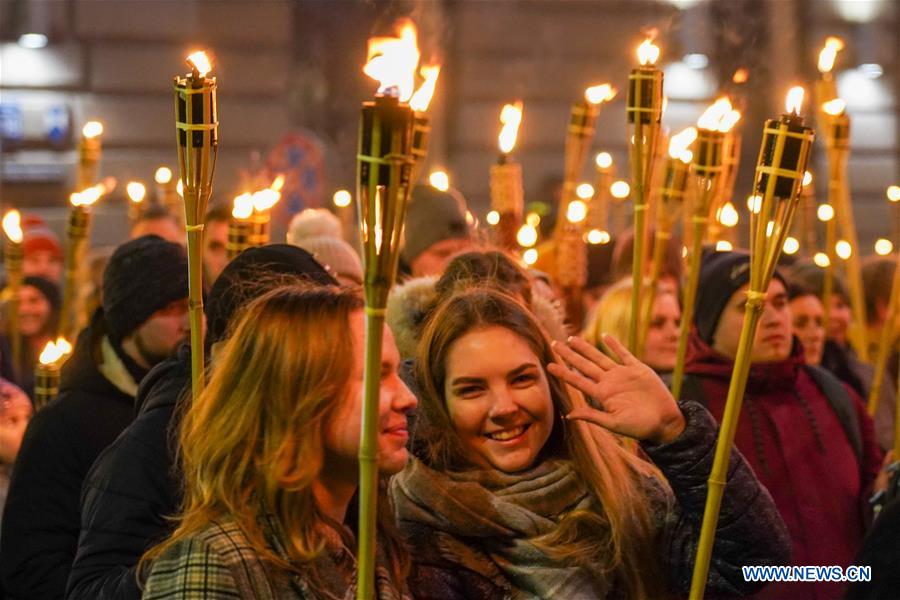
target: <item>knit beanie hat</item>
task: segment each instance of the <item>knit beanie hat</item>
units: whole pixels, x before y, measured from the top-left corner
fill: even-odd
[[[41,251],[46,251],[59,261],[63,261],[63,251],[58,237],[46,224],[41,218],[33,216],[27,216],[23,218],[22,227],[23,231],[22,252],[26,255]]]
[[[102,305],[110,336],[114,342],[119,342],[149,319],[151,315],[174,301],[188,297],[188,265],[186,252],[183,246],[163,239],[155,235],[147,235],[127,242],[119,246],[110,258],[103,276]]]
[[[408,264],[437,242],[449,239],[469,239],[472,234],[466,218],[467,208],[465,198],[457,191],[453,189],[443,192],[429,185],[418,185],[413,188],[406,216],[405,239],[402,258]]]
[[[23,285],[31,286],[38,290],[45,298],[50,305],[53,313],[56,314],[61,310],[61,297],[60,290],[57,284],[52,281],[40,276],[28,276],[22,280]]]
[[[344,277],[353,281],[358,284],[363,284],[363,271],[360,257],[349,243],[338,237],[324,236],[316,236],[300,240],[296,245],[310,252],[319,263],[331,271],[332,275]]]
[[[342,226],[340,221],[336,216],[326,209],[318,208],[308,208],[297,214],[291,220],[286,238],[288,243],[300,247],[300,242],[306,238],[324,236],[342,238]]]
[[[205,310],[207,321],[206,346],[210,346],[226,336],[229,324],[236,311],[245,304],[283,282],[288,278],[303,278],[320,285],[337,285],[337,281],[305,249],[285,244],[273,244],[246,249],[230,262],[215,281],[208,295]]]
[[[743,252],[722,252],[712,251],[703,257],[700,270],[694,318],[697,333],[704,342],[711,344],[720,316],[733,294],[750,281],[750,255]],[[787,286],[782,275],[777,270],[774,276]]]

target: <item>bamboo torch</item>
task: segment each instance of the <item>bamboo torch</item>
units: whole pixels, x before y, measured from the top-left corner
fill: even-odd
[[[823,119],[823,109],[826,104],[838,97],[837,91],[836,82],[833,76],[833,69],[838,53],[843,49],[845,45],[842,39],[837,37],[827,37],[822,49],[819,54],[817,66],[820,76],[815,85],[815,94],[819,121]]]
[[[250,228],[249,245],[254,247],[269,244],[271,237],[271,210],[281,197],[280,191],[284,184],[285,179],[283,175],[278,175],[269,187],[252,193],[253,212],[249,218]]]
[[[644,295],[642,306],[643,313],[640,320],[639,349],[638,357],[642,354],[651,319],[661,267],[665,251],[669,244],[674,226],[682,211],[688,185],[690,165],[693,157],[690,147],[698,136],[697,128],[689,127],[673,136],[670,141],[665,165],[662,185],[658,193],[659,201],[647,292]]]
[[[192,393],[194,398],[198,397],[204,386],[203,299],[202,263],[204,222],[207,206],[212,189],[212,181],[218,149],[217,81],[215,77],[206,77],[211,69],[210,61],[203,51],[191,53],[187,60],[192,72],[174,78],[174,91],[177,143],[184,202],[185,227],[187,233],[189,268],[189,314],[191,331],[192,363]]]
[[[627,107],[627,119],[631,127],[630,156],[631,160],[632,188],[634,195],[634,236],[632,270],[632,294],[631,317],[629,326],[628,347],[633,352],[637,352],[641,298],[640,292],[644,273],[644,254],[649,187],[663,107],[663,72],[655,66],[661,51],[648,38],[638,48],[639,67],[632,70],[629,76]]]
[[[98,167],[102,154],[102,147],[101,136],[103,132],[103,125],[98,121],[89,121],[83,127],[79,147],[79,162],[76,189],[83,190],[93,185],[97,180]]]
[[[814,178],[811,170],[805,173],[801,191],[800,204],[798,208],[799,228],[800,236],[803,242],[804,250],[804,255],[809,256],[815,254],[818,242],[816,228],[817,218],[817,205],[815,194]]]
[[[34,402],[36,411],[40,410],[57,396],[59,389],[61,367],[67,357],[72,351],[72,347],[65,338],[60,337],[53,341],[49,341],[44,348],[39,356],[38,364],[35,368]]]
[[[726,132],[731,129],[740,117],[740,113],[732,109],[730,101],[724,97],[719,99],[705,111],[698,121],[698,136],[693,154],[692,171],[698,178],[698,192],[693,198],[691,214],[691,250],[689,256],[688,278],[683,292],[683,305],[675,370],[673,374],[672,393],[675,398],[679,400],[683,381],[688,342],[692,324],[704,240],[709,220],[710,208],[719,190],[719,177],[723,174],[724,144]]]
[[[767,290],[790,227],[814,135],[813,130],[805,126],[800,113],[804,89],[796,86],[788,93],[787,114],[766,122],[757,165],[754,191],[759,200],[759,210],[750,214],[750,276],[745,313],[726,404],[720,426],[713,466],[709,479],[706,506],[699,541],[690,594],[692,600],[703,599],[729,462],[751,361],[751,353],[758,323],[765,305]]]
[[[842,99],[838,98],[825,103],[821,108],[822,128],[824,135],[829,169],[828,202],[834,207],[840,236],[849,243],[851,250],[859,247],[847,180],[847,164],[849,156],[850,120],[845,110],[846,106]],[[847,280],[851,298],[851,305],[855,322],[851,334],[859,356],[865,362],[868,358],[868,350],[865,308],[860,260],[857,252],[851,252],[846,260]]]
[[[353,209],[351,206],[353,198],[351,192],[344,189],[336,191],[333,195],[332,200],[336,212],[341,223],[343,238],[349,242],[354,243],[357,238],[356,233],[353,229],[354,223]]]
[[[141,182],[133,181],[126,184],[126,193],[129,199],[128,212],[129,221],[132,225],[139,220],[143,210],[143,204],[146,194],[146,187]]]
[[[227,234],[226,251],[228,259],[232,260],[243,251],[252,246],[251,239],[252,224],[249,219],[253,216],[254,204],[252,194],[246,192],[234,198],[233,203],[232,217],[229,221]]]
[[[521,100],[511,104],[504,104],[500,115],[501,129],[498,140],[500,154],[497,163],[490,167],[490,189],[491,207],[498,215],[495,231],[497,246],[513,251],[517,248],[516,235],[523,218],[524,202],[523,178],[521,165],[508,157],[515,145],[523,113],[523,106]]]
[[[416,159],[412,152],[414,112],[406,102],[412,94],[411,86],[404,86],[403,82],[411,80],[416,61],[409,62],[410,46],[395,38],[370,38],[368,48],[368,60],[363,72],[381,83],[374,100],[362,105],[359,137],[357,195],[363,259],[366,324],[364,390],[359,457],[360,470],[357,598],[368,600],[374,597],[376,524],[378,477],[378,407],[380,392],[381,350],[387,297],[396,277],[402,233]]]
[[[81,272],[90,232],[91,220],[91,207],[111,188],[111,184],[101,183],[70,195],[70,209],[66,231],[66,243],[62,303],[60,313],[58,337],[73,338],[77,332],[79,315],[78,290]]]
[[[4,292],[7,304],[7,327],[11,348],[14,373],[19,376],[22,363],[22,338],[19,326],[19,294],[23,279],[23,232],[21,226],[21,216],[18,210],[11,210],[3,216],[2,225],[6,240],[4,256],[4,264],[7,282]]]
[[[584,224],[588,211],[587,201],[594,193],[591,184],[581,184],[576,189],[576,198],[568,202],[562,233],[557,237],[556,254],[557,282],[562,290],[568,322],[577,329],[580,329],[584,316],[582,293],[587,280],[587,249],[584,237]]]
[[[411,180],[414,185],[419,179],[427,151],[431,131],[429,115],[427,111],[435,90],[436,85],[441,69],[441,65],[424,65],[419,70],[423,82],[409,100],[410,107],[414,112],[412,151],[415,161]],[[415,29],[413,25],[413,31],[415,36]]]

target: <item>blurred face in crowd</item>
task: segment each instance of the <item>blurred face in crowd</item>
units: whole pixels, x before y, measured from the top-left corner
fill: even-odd
[[[791,312],[785,287],[779,279],[773,278],[768,288],[764,309],[760,318],[750,358],[753,363],[785,360],[790,355],[792,342]],[[745,285],[732,295],[719,318],[713,340],[713,348],[720,353],[731,358],[736,356],[745,310],[747,285]]]
[[[797,297],[790,301],[794,333],[803,347],[805,362],[811,365],[817,365],[821,363],[825,343],[824,315],[823,305],[817,296],[810,294]]]
[[[152,314],[150,318],[123,340],[123,347],[142,367],[149,368],[172,356],[179,345],[187,340],[190,332],[188,309],[188,298],[173,302]]]
[[[447,355],[444,396],[451,421],[470,461],[479,466],[514,473],[532,466],[549,438],[554,424],[554,409],[548,381],[540,359],[522,337],[503,327],[491,326],[470,331],[453,343]]]
[[[830,307],[828,324],[827,339],[831,339],[841,345],[845,345],[849,344],[848,335],[849,328],[852,321],[852,314],[851,307],[844,298],[833,293],[830,298]]]
[[[26,428],[32,414],[31,403],[22,390],[3,380],[0,384],[0,464],[12,464],[15,460]]]
[[[228,225],[227,221],[221,221],[215,220],[206,222],[204,229],[204,262],[210,282],[214,281],[219,275],[228,263],[227,253],[226,249]]]
[[[165,240],[182,245],[186,245],[186,234],[173,217],[164,217],[139,221],[133,227],[130,234],[130,239],[135,239],[147,235],[156,235]]]
[[[675,367],[677,352],[681,314],[680,306],[674,294],[670,292],[661,292],[655,298],[651,320],[647,333],[643,357],[642,358],[645,363],[658,372],[672,371]]]
[[[408,428],[408,414],[417,406],[417,400],[399,376],[400,357],[391,330],[385,326],[382,341],[382,356],[380,394],[378,413],[378,464],[381,472],[389,475],[401,472],[408,460],[407,442],[409,437]],[[358,456],[360,444],[360,427],[364,387],[365,345],[365,320],[363,311],[354,311],[350,317],[354,358],[354,366],[348,391],[326,426],[325,441],[326,462],[322,472],[339,471],[352,475],[353,482],[358,476]]]
[[[431,275],[440,276],[445,270],[450,261],[458,255],[472,249],[474,245],[470,238],[448,239],[438,241],[411,261],[410,267],[414,276],[418,277]]]
[[[30,285],[22,285],[19,294],[19,326],[21,334],[26,337],[42,334],[47,326],[51,313],[52,307],[44,295],[36,288]]]
[[[25,277],[33,276],[42,277],[54,282],[61,282],[63,266],[62,262],[56,254],[47,250],[36,250],[29,252],[23,256],[22,270]]]

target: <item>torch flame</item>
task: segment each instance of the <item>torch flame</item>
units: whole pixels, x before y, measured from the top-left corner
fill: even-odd
[[[22,242],[23,238],[23,232],[21,226],[21,216],[18,210],[11,210],[5,214],[2,221],[2,227],[4,232],[11,242],[18,244]]]
[[[211,63],[208,57],[204,51],[196,51],[189,55],[186,60],[191,67],[197,71],[200,77],[204,77],[207,73],[211,71]]]
[[[609,101],[613,99],[617,93],[617,89],[607,83],[602,84],[590,87],[585,90],[585,99],[592,104],[599,104],[605,101]]]
[[[790,89],[786,98],[786,109],[788,113],[799,114],[803,102],[805,91],[803,87],[799,86],[795,86]]]
[[[720,121],[718,131],[726,133],[732,129],[741,118],[741,114],[739,111],[732,109],[725,114]]]
[[[826,39],[825,45],[820,52],[818,62],[818,69],[822,74],[829,73],[833,68],[837,53],[844,48],[844,42],[840,38],[834,37],[830,37]]]
[[[506,154],[510,153],[514,147],[517,139],[518,130],[521,122],[523,111],[523,105],[521,101],[517,101],[513,104],[505,104],[501,110],[500,119],[502,126],[501,132],[498,137],[499,141],[499,146],[501,153]]]
[[[83,127],[82,132],[82,136],[86,138],[92,138],[100,136],[103,132],[103,125],[98,121],[88,121]]]
[[[671,137],[668,151],[670,156],[674,159],[678,159],[685,163],[690,163],[693,157],[689,148],[696,139],[698,135],[698,130],[694,127],[689,127]]]
[[[170,182],[172,177],[172,172],[168,167],[162,166],[156,170],[154,180],[159,184],[165,184]]]
[[[822,109],[827,115],[836,116],[843,114],[846,108],[846,102],[840,98],[836,98],[832,100],[824,103],[823,102]]]
[[[415,24],[409,19],[403,21],[400,32],[400,37],[373,37],[368,40],[367,61],[363,69],[364,73],[379,82],[378,93],[398,96],[401,102],[407,102],[413,94],[415,83],[415,74],[420,55],[417,43],[417,33]]]
[[[244,220],[249,218],[252,214],[254,207],[253,196],[249,193],[244,193],[234,198],[233,205],[232,216],[236,219]]]
[[[597,167],[603,169],[607,169],[612,166],[613,160],[611,154],[607,152],[601,152],[596,155],[595,160]]]
[[[278,174],[275,178],[270,186],[269,185],[270,189],[280,193],[283,187],[285,182],[285,178],[283,174]]]
[[[424,80],[418,90],[414,93],[409,102],[410,106],[414,111],[423,112],[427,110],[434,93],[436,85],[441,69],[441,65],[427,65],[420,68],[420,74]]]
[[[658,59],[660,54],[660,48],[652,43],[652,39],[648,38],[638,47],[637,52],[638,58],[642,66],[647,65],[654,65]]]
[[[145,197],[146,189],[142,183],[134,181],[127,184],[126,189],[127,194],[130,200],[135,203],[141,203]]]
[[[742,84],[747,82],[749,78],[749,72],[747,68],[743,67],[737,69],[734,73],[732,77],[732,81],[737,84]]]
[[[70,203],[74,206],[91,206],[105,194],[109,189],[107,185],[103,183],[100,183],[79,192],[77,192],[70,195]]]
[[[262,212],[269,210],[279,201],[281,195],[278,191],[268,188],[253,193],[252,198],[255,211]]]
[[[65,356],[72,352],[72,345],[64,338],[60,336],[57,340],[48,342],[40,354],[39,359],[40,363],[44,365],[52,365],[58,362]]]
[[[728,97],[721,97],[706,109],[696,123],[699,128],[711,131],[723,131],[722,128],[724,122],[729,119],[732,111],[736,113],[739,119],[740,114],[733,110],[731,103]]]

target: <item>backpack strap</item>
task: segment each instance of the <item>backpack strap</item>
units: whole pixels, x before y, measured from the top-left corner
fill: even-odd
[[[831,373],[822,367],[811,365],[804,365],[804,368],[826,397],[831,407],[841,424],[857,458],[858,464],[862,464],[862,434],[858,416],[853,399],[841,381]]]

